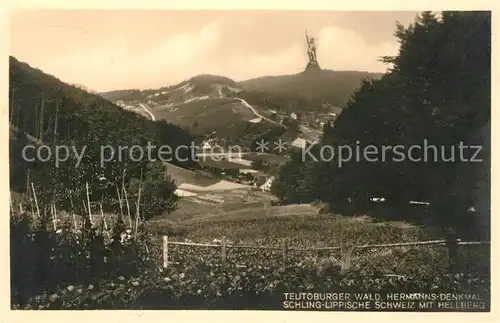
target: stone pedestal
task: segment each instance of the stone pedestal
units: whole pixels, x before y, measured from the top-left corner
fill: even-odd
[[[317,61],[309,61],[309,62],[306,67],[304,72],[314,72],[321,71],[321,69]]]

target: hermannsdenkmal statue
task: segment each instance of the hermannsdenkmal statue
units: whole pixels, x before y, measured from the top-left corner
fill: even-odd
[[[307,46],[307,54],[309,58],[309,61],[306,67],[306,71],[311,70],[321,70],[317,61],[316,50],[316,45],[314,37],[310,37],[307,33],[307,29],[305,35],[306,36]]]

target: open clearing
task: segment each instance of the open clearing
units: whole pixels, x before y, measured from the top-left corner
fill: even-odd
[[[281,165],[285,163],[288,159],[284,156],[267,153],[261,153],[253,152],[244,155],[244,159],[251,161],[255,161],[259,160],[264,161],[270,163]]]
[[[245,167],[249,167],[247,165],[243,165],[240,163],[235,162],[233,159],[228,160],[226,159],[219,160],[215,160],[211,158],[203,158],[206,160],[200,160],[199,163],[201,166],[210,167],[221,169],[240,169]]]
[[[188,221],[226,212],[237,211],[243,209],[248,209],[253,208],[256,212],[258,208],[271,207],[272,196],[259,190],[244,188],[239,189],[216,191],[203,191],[197,192],[197,195],[183,198],[179,201],[177,210],[169,214],[150,220],[156,222],[166,219],[179,222]]]
[[[216,184],[220,180],[210,175],[203,173],[199,171],[195,171],[182,168],[169,163],[165,163],[166,167],[167,174],[173,179],[178,186],[184,183],[188,183],[202,187],[211,185]]]
[[[282,243],[282,239],[287,238],[297,245],[334,246],[342,243],[365,244],[407,242],[440,238],[418,226],[399,221],[375,222],[367,216],[354,217],[329,214],[321,214],[321,205],[309,204],[300,204],[281,206],[272,206],[272,196],[268,193],[249,189],[238,189],[223,191],[201,192],[196,196],[181,198],[177,209],[172,213],[148,221],[147,225],[149,229],[158,234],[167,234],[175,240],[191,239],[196,242],[208,242],[224,236],[234,242],[250,244],[265,244],[270,245]]]
[[[174,166],[170,170],[178,179],[185,181],[177,186],[183,196],[174,212],[147,221],[146,226],[150,231],[159,235],[167,234],[175,241],[188,239],[196,242],[203,243],[224,237],[235,243],[254,245],[282,245],[283,239],[287,239],[291,246],[310,247],[325,247],[338,246],[345,243],[355,245],[423,241],[443,238],[434,232],[406,222],[396,221],[377,222],[367,216],[352,217],[335,214],[323,214],[321,204],[298,204],[282,206],[272,206],[273,196],[252,187],[226,181],[216,181],[212,178],[205,177],[195,171],[190,171]],[[244,158],[276,161],[281,157],[269,154],[246,154]],[[381,267],[387,260],[383,250],[380,255]]]
[[[192,197],[197,196],[202,192],[208,192],[243,189],[247,190],[254,189],[254,187],[225,180],[221,180],[199,170],[189,170],[167,163],[167,173],[174,181],[177,186],[175,193],[177,196],[184,197]]]
[[[212,185],[206,186],[201,186],[185,183],[180,184],[178,187],[179,189],[187,191],[196,191],[194,192],[203,191],[210,191],[229,190],[246,188],[249,189],[254,188],[251,186],[245,185],[232,182],[223,180],[220,180],[220,181]]]

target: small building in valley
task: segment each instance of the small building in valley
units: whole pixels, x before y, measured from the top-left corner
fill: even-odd
[[[269,192],[271,189],[272,184],[274,181],[274,176],[271,176],[266,180],[264,184],[259,187],[263,192]]]
[[[291,144],[292,146],[297,148],[304,149],[306,148],[306,143],[307,143],[305,139],[301,138],[296,138]]]

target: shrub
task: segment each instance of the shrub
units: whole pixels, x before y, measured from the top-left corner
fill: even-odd
[[[75,232],[65,225],[55,231],[49,228],[51,224],[47,216],[34,220],[27,213],[12,215],[10,220],[11,276],[11,303],[22,307],[27,304],[34,295],[54,292],[63,285],[72,284],[93,284],[103,279],[115,279],[121,276],[128,277],[137,276],[152,264],[149,259],[149,253],[147,247],[150,236],[140,231],[134,238],[130,230],[125,231],[123,225],[117,224],[114,229],[113,235],[91,226],[87,219],[83,221],[81,227]]]

